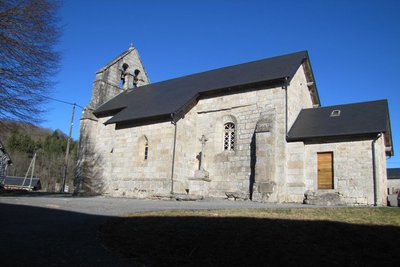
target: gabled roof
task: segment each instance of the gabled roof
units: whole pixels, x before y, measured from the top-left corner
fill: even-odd
[[[387,179],[400,179],[400,168],[388,168],[387,171]]]
[[[252,84],[259,84],[269,82],[282,82],[287,78],[291,80],[299,67],[308,56],[306,51],[299,52],[266,59],[251,62],[208,71],[165,81],[151,84],[123,92],[98,108],[94,113],[98,117],[107,115],[114,115],[106,124],[131,122],[140,121],[151,118],[169,118],[172,114],[176,114],[186,106],[203,94],[223,90],[227,90]]]
[[[386,133],[387,145],[392,147],[389,114],[387,100],[376,100],[378,101],[365,102],[350,104],[322,107],[317,108],[303,109],[298,116],[290,130],[287,137],[287,141],[306,141],[321,138],[358,136],[382,133]],[[340,112],[339,116],[330,116],[334,110]]]

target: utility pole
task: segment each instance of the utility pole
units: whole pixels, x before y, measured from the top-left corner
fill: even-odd
[[[64,168],[62,184],[60,191],[60,193],[64,193],[66,180],[68,167],[69,154],[69,150],[71,137],[73,125],[74,115],[76,104],[77,103],[73,103],[73,106],[71,119],[69,132],[69,136],[68,136],[66,152],[64,164]]]
[[[33,159],[33,166],[32,168],[30,181],[29,185],[29,189],[31,189],[33,176],[34,175],[36,160],[37,153],[35,151]]]
[[[33,177],[35,168],[37,153],[35,152],[32,160],[31,161],[27,171],[24,179],[21,185],[23,187],[25,187],[25,182],[29,173],[30,169],[31,171],[30,181],[28,189],[29,191],[31,190],[32,182]]]

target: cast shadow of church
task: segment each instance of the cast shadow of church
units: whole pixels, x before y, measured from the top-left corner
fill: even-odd
[[[101,232],[101,238],[107,247],[126,258],[134,258],[148,266],[350,266],[396,266],[400,259],[400,250],[396,241],[400,236],[400,227],[368,225],[360,225],[329,221],[313,221],[244,217],[219,217],[218,210],[211,210],[208,217],[198,216],[136,216],[122,219],[103,225]]]

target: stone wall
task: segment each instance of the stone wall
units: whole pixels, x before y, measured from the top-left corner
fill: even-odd
[[[225,197],[227,192],[240,192],[248,195],[252,173],[251,164],[251,152],[254,140],[254,132],[257,122],[266,115],[271,116],[275,121],[276,133],[282,133],[285,118],[284,113],[284,89],[279,88],[258,88],[254,91],[202,99],[176,124],[177,130],[176,152],[174,178],[174,193],[190,193],[190,179],[195,177],[195,173],[199,166],[199,153],[201,149],[200,137],[204,134],[208,140],[205,146],[204,169],[209,172],[210,181],[205,182],[206,190],[205,195],[209,197]],[[97,173],[101,174],[103,183],[102,193],[115,196],[150,197],[156,195],[168,194],[171,189],[172,156],[175,125],[168,122],[115,130],[115,125],[106,125],[102,124],[110,118],[101,118],[90,127],[91,138],[86,148],[94,151],[99,158],[95,167]],[[235,151],[223,151],[223,127],[225,122],[234,122],[236,127]],[[272,156],[276,157],[277,169],[284,169],[284,161],[280,160],[283,156],[283,148],[276,148],[276,153]],[[147,161],[143,159],[144,152],[143,140],[144,136],[148,141],[149,153]]]
[[[290,129],[297,118],[301,110],[307,108],[312,108],[313,106],[312,97],[311,99],[309,89],[307,85],[307,81],[303,65],[298,69],[298,70],[290,82],[288,89],[288,97],[287,95],[288,103],[288,130]]]
[[[307,163],[304,159],[305,150],[303,142],[296,142],[286,143],[286,170],[285,174],[286,180],[286,191],[281,201],[288,202],[302,202],[304,197],[304,193],[306,190],[306,184],[304,171]],[[303,65],[297,71],[296,75],[293,78],[288,89],[288,129],[290,129],[297,118],[301,110],[307,108],[313,108],[313,103],[311,98]]]
[[[98,145],[95,150],[102,156],[105,163],[102,171],[104,180],[106,185],[104,193],[111,196],[146,197],[169,194],[171,189],[171,174],[174,126],[169,122],[147,125],[136,127],[115,130],[115,125],[102,125],[108,118],[100,118],[97,131],[98,130],[96,142]],[[147,155],[147,159],[145,159],[145,154],[146,144],[148,148]]]
[[[214,197],[225,197],[227,193],[238,192],[246,194],[254,200],[259,201],[281,202],[292,201],[302,202],[305,189],[303,167],[298,165],[304,154],[304,147],[302,143],[292,144],[286,144],[285,123],[286,119],[285,100],[285,90],[281,87],[273,88],[254,88],[255,90],[246,92],[202,99],[178,123],[178,134],[175,178],[180,186],[175,187],[177,192],[183,192],[184,188],[190,192],[190,179],[194,177],[199,165],[199,154],[201,150],[200,137],[204,134],[208,140],[205,147],[204,167],[209,174],[210,181],[205,182],[204,195]],[[309,93],[303,67],[301,66],[292,80],[288,88],[288,99],[290,107],[288,111],[289,123],[293,122],[302,108],[309,108],[313,106]],[[224,151],[223,144],[223,125],[228,122],[233,122],[236,127],[236,136],[235,149],[231,151]],[[287,195],[287,170],[289,166],[291,173],[291,192],[296,191],[297,195]],[[256,126],[267,127],[266,131],[261,130],[257,138]],[[295,172],[298,168],[302,172]],[[300,145],[300,151],[296,146]]]
[[[340,203],[335,204],[360,205],[374,205],[374,188],[372,154],[372,139],[370,140],[348,140],[345,142],[336,142],[320,144],[309,144],[305,145],[305,175],[306,189],[321,195],[333,193],[339,195]],[[334,189],[328,190],[324,190],[318,189],[317,181],[318,171],[317,152],[333,152],[334,185]],[[377,190],[378,200],[378,205],[386,205],[386,189],[384,181],[386,177],[385,173],[381,171],[385,164],[381,162],[385,155],[382,141],[383,137],[377,141],[376,152],[376,161],[377,169],[376,173],[378,184]]]
[[[177,122],[177,135],[174,186],[174,193],[190,193],[199,189],[189,186],[200,183],[191,181],[199,168],[200,162],[201,143],[199,140],[203,134],[207,139],[204,154],[204,168],[209,174],[209,181],[203,183],[204,195],[210,197],[226,197],[226,192],[241,192],[247,195],[250,187],[251,165],[251,148],[254,136],[254,129],[258,121],[268,109],[275,114],[279,114],[283,120],[283,107],[284,91],[280,88],[258,88],[254,91],[202,99],[186,114],[184,118]],[[223,146],[224,126],[226,122],[234,122],[236,130],[235,150],[231,151],[225,151]]]
[[[375,146],[374,145],[375,150],[376,160],[376,167],[377,189],[377,205],[380,206],[386,206],[387,202],[387,166],[386,162],[385,143],[385,136],[383,133],[377,140]]]

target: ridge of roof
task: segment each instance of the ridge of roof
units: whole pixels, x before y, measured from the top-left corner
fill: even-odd
[[[222,89],[235,88],[242,86],[264,82],[283,81],[286,77],[290,80],[295,74],[298,68],[308,57],[307,51],[300,51],[294,53],[238,64],[192,74],[142,86],[118,95],[95,110],[94,115],[99,116],[119,111],[105,124],[117,123],[147,118],[151,117],[164,116],[174,113],[194,99],[198,98],[200,94]]]
[[[179,79],[193,77],[191,76],[196,76],[201,74],[205,74],[217,71],[221,71],[229,69],[234,67],[238,67],[252,64],[266,61],[267,60],[275,60],[283,58],[289,56],[297,54],[304,54],[305,58],[308,58],[308,52],[305,50],[301,50],[303,51],[299,51],[291,53],[262,59],[245,62],[237,64],[220,67],[214,69],[202,71],[178,77],[176,77],[169,79],[157,82],[155,83],[161,83],[168,82]],[[141,88],[151,85],[152,84],[147,84],[149,85],[142,86]],[[291,77],[295,74],[296,69],[292,74]]]

